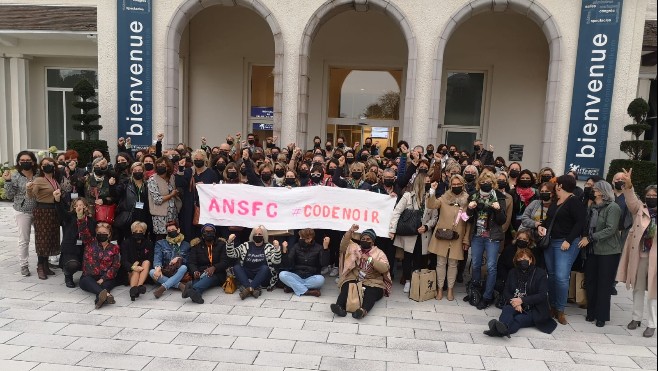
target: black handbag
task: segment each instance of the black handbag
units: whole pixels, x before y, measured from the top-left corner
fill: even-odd
[[[405,209],[401,214],[398,220],[396,231],[396,235],[403,236],[413,236],[418,235],[418,230],[422,224],[422,220],[423,210]]]
[[[567,201],[566,199],[558,208],[553,216],[545,235],[539,239],[537,245],[541,250],[545,250],[549,248],[551,239],[550,236],[552,230],[553,224],[559,211],[562,207]]]

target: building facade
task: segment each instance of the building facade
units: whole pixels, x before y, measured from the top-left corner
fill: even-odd
[[[316,135],[330,140],[342,135],[349,144],[371,136],[382,145],[392,145],[401,138],[413,144],[446,143],[469,149],[474,138],[480,138],[506,160],[521,153],[523,165],[533,170],[546,165],[563,172],[567,147],[581,13],[581,1],[538,0],[152,0],[152,131],[163,132],[168,146],[183,142],[197,148],[203,135],[212,144],[220,144],[228,134],[253,132],[261,137],[276,135],[281,146],[294,142],[306,147]],[[70,0],[50,1],[24,0],[0,4],[0,125],[7,128],[0,136],[0,162],[10,160],[22,148],[64,147],[66,140],[81,136],[72,130],[70,89],[78,77],[86,76],[97,86],[102,139],[107,139],[112,151],[117,138],[126,135],[117,131],[117,1]],[[655,95],[655,0],[623,1],[605,164],[625,155],[619,151],[619,142],[629,137],[622,127],[630,122],[625,108],[635,97]],[[653,20],[653,52],[645,36]],[[73,12],[89,22],[69,23]],[[44,14],[53,24],[29,21]]]

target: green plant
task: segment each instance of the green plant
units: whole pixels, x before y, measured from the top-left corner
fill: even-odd
[[[97,124],[93,124],[93,122],[97,121],[101,116],[96,113],[89,113],[90,111],[96,109],[98,106],[98,102],[88,100],[94,98],[96,94],[94,87],[87,79],[83,78],[73,87],[73,95],[80,98],[82,100],[71,103],[74,107],[82,110],[82,113],[74,114],[70,117],[74,120],[80,122],[80,124],[74,124],[73,127],[76,130],[84,133],[86,138],[93,138],[96,133],[100,131],[103,127]]]
[[[92,156],[92,152],[97,149],[107,153],[108,148],[106,140],[69,140],[67,144],[67,149],[72,149],[77,151],[79,156],[78,161],[78,166],[83,167],[87,165],[91,160]]]
[[[656,184],[657,170],[657,162],[636,160],[621,159],[617,159],[611,161],[608,173],[606,179],[610,183],[617,172],[621,172],[623,168],[627,170],[632,169],[632,179],[635,190],[640,195],[648,185]]]
[[[624,126],[625,131],[632,133],[633,139],[629,141],[622,141],[620,144],[620,150],[627,154],[631,160],[640,160],[647,157],[651,154],[653,143],[652,141],[646,141],[638,139],[643,133],[652,127],[645,122],[649,111],[649,104],[642,98],[637,98],[629,104],[627,111],[628,115],[633,118],[635,123]]]

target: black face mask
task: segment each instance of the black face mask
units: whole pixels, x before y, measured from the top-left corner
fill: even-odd
[[[387,158],[391,160],[395,159],[395,153],[391,152],[388,152],[383,155]]]
[[[532,185],[532,181],[530,180],[519,180],[518,185],[522,188],[528,188]]]
[[[159,175],[163,175],[167,173],[167,168],[165,167],[157,167],[156,169],[156,173]]]
[[[176,238],[179,234],[180,233],[176,230],[172,231],[167,232],[167,236],[170,238]]]
[[[321,143],[319,142],[314,142],[314,148],[319,148],[321,147]]]
[[[309,176],[309,171],[307,170],[300,170],[299,172],[299,176],[302,178],[308,178]]]
[[[431,185],[430,183],[426,183],[425,186],[425,192],[429,192],[430,188],[431,190]]]
[[[344,143],[339,143],[337,144],[338,148],[344,148],[345,147]]]
[[[334,147],[330,145],[326,145],[328,146],[325,146],[325,148],[327,151],[331,151],[333,148]]]
[[[289,186],[297,185],[296,184],[296,179],[294,178],[285,178],[285,184]]]
[[[32,162],[20,162],[20,169],[25,171],[30,170],[33,168]]]
[[[54,166],[50,164],[46,165],[45,164],[42,168],[43,172],[47,174],[52,174],[54,171]]]
[[[592,187],[584,187],[583,192],[584,190],[583,194],[585,198],[585,199],[589,199],[589,195],[592,193]]]
[[[362,176],[362,172],[360,172],[354,171],[356,172],[352,172],[351,175],[353,179],[360,179]]]
[[[383,182],[384,185],[388,187],[392,187],[395,183],[395,179],[384,179]]]
[[[552,176],[550,175],[542,175],[540,179],[542,183],[544,183],[549,182],[552,178]]]
[[[322,181],[323,177],[323,175],[319,174],[321,175],[311,175],[311,179],[313,183],[320,183]]]
[[[272,174],[270,173],[264,173],[262,174],[261,175],[261,179],[266,182],[269,182],[271,180],[272,176]]]
[[[97,233],[96,236],[96,238],[99,243],[103,243],[108,241],[109,239],[109,235],[104,233]]]
[[[275,170],[275,175],[280,178],[284,177],[285,175],[285,171],[283,170]]]
[[[419,168],[418,171],[419,174],[426,174],[428,173],[428,169],[424,168]]]
[[[133,179],[138,180],[142,180],[144,177],[144,173],[142,172],[133,172],[132,175]]]
[[[267,143],[266,146],[267,148],[271,148],[270,149],[275,147],[275,144],[273,143]]]
[[[178,163],[180,160],[181,159],[180,156],[173,156],[172,155],[171,160],[174,163]]]
[[[509,173],[510,178],[516,179],[520,174],[520,171],[516,170],[510,170]]]
[[[433,150],[427,150],[427,157],[431,157],[433,156],[434,152]]]
[[[365,143],[364,146],[365,148],[369,148],[373,145],[370,143]]]
[[[178,167],[178,171],[180,172],[184,172],[185,170],[185,166],[183,165],[179,165]]]
[[[480,150],[480,146],[476,145],[474,145],[473,148],[475,152],[479,152]]]
[[[136,241],[140,242],[145,239],[145,234],[143,233],[133,233],[132,236]]]
[[[367,162],[368,158],[368,155],[362,155],[360,158],[361,162]]]
[[[517,261],[517,265],[519,269],[523,271],[527,271],[530,267],[530,263],[529,261],[524,259],[525,260],[521,260]]]
[[[117,163],[115,166],[115,168],[117,172],[121,172],[125,171],[128,167],[128,164],[126,163]]]
[[[231,172],[227,172],[227,175],[228,179],[237,179],[238,177],[238,176],[237,172],[233,171],[229,171]]]
[[[346,158],[346,163],[348,164],[350,164],[354,163],[355,159],[353,158]]]
[[[215,240],[215,233],[213,232],[205,232],[204,231],[203,236],[204,241],[209,242],[211,242]]]
[[[261,235],[254,235],[253,238],[253,242],[257,243],[258,244],[262,243],[264,241],[264,237]]]
[[[152,171],[154,168],[154,164],[152,163],[145,163],[144,166],[145,170],[148,171]]]
[[[529,242],[524,240],[517,240],[516,243],[516,247],[519,248],[527,248],[529,246]]]
[[[368,241],[360,241],[360,243],[359,243],[362,250],[367,251],[371,249],[372,247],[372,242]]]
[[[446,150],[442,150],[438,152],[443,156],[444,156],[449,152]]]
[[[226,164],[224,163],[219,163],[221,164],[217,164],[216,167],[217,171],[222,172],[226,169]]]
[[[335,168],[328,168],[327,170],[327,174],[332,175],[333,177],[335,170]]]
[[[228,141],[226,142],[229,146],[233,146],[234,142],[232,141]]]
[[[456,195],[458,195],[462,193],[463,191],[463,187],[451,187],[451,192]]]
[[[485,183],[480,185],[480,190],[486,193],[491,192],[493,188],[493,185],[491,184]]]
[[[94,171],[95,175],[100,176],[102,176],[106,174],[107,173],[107,169],[105,168],[94,168]],[[44,170],[45,172],[45,169]]]
[[[543,201],[550,201],[551,199],[551,193],[549,192],[540,192],[540,199]]]
[[[503,190],[507,189],[508,185],[509,184],[505,181],[498,181],[497,184],[498,184],[498,188],[502,190]]]
[[[247,173],[245,168],[241,168],[240,170],[240,174],[244,176]]]
[[[250,145],[254,145],[255,141],[256,140],[250,139],[252,140],[248,140],[248,144]]]
[[[596,195],[593,190],[587,195],[589,200],[594,201],[595,201],[596,197]]]
[[[465,180],[470,183],[471,182],[475,180],[475,175],[473,174],[465,174],[464,177]]]
[[[205,165],[205,161],[201,160],[194,160],[193,163],[195,167],[199,168],[203,168]]]
[[[653,198],[645,198],[645,202],[648,208],[651,209],[655,209],[657,205],[657,200],[654,196]]]
[[[614,188],[619,191],[623,190],[625,183],[624,181],[616,181],[618,182],[614,182]]]

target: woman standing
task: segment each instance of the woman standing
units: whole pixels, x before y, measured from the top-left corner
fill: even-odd
[[[431,238],[428,248],[429,252],[438,256],[437,273],[437,300],[441,300],[443,296],[443,288],[447,273],[447,284],[448,288],[447,297],[449,301],[454,301],[454,286],[458,271],[458,262],[464,259],[464,253],[470,245],[470,223],[467,223],[466,209],[468,202],[468,195],[464,190],[465,181],[461,175],[453,175],[450,179],[450,188],[437,200],[435,193],[438,186],[437,182],[432,183],[426,207],[430,209],[437,209],[439,214],[438,220],[436,224],[436,231],[443,230],[454,231],[453,238],[446,238],[436,232]]]
[[[547,212],[547,217],[538,228],[538,234],[541,238],[547,234],[547,228],[551,228],[549,236],[551,242],[544,252],[544,256],[549,278],[549,298],[552,314],[560,324],[564,325],[568,323],[564,310],[567,300],[571,268],[579,253],[578,243],[584,226],[587,215],[586,209],[577,197],[573,195],[576,185],[575,179],[568,175],[558,176],[555,190],[557,197],[557,202],[551,204]]]
[[[410,291],[412,271],[418,269],[425,268],[423,258],[427,255],[429,243],[432,235],[432,231],[437,221],[438,213],[436,209],[427,208],[426,203],[431,187],[429,176],[425,173],[418,173],[412,184],[412,188],[410,192],[406,192],[399,201],[394,209],[389,228],[389,237],[394,240],[393,245],[402,248],[404,252],[403,264],[404,294]],[[396,235],[399,220],[403,212],[408,209],[415,212],[420,211],[421,217],[421,224],[415,235],[405,236]]]
[[[657,312],[656,287],[657,283],[656,266],[657,257],[656,240],[657,185],[649,185],[644,192],[644,205],[636,195],[633,189],[631,178],[632,169],[624,172],[623,178],[626,184],[624,192],[627,207],[632,214],[634,223],[630,231],[623,250],[617,276],[618,281],[625,282],[627,288],[633,287],[633,308],[632,319],[626,328],[633,330],[640,326],[644,311],[645,299],[645,291],[648,291],[649,313],[647,320],[647,327],[643,333],[643,337],[651,337],[655,334]]]
[[[141,162],[136,162],[131,165],[130,170],[131,177],[124,182],[119,183],[116,187],[116,192],[119,196],[118,207],[116,213],[117,217],[113,226],[117,230],[126,238],[130,237],[133,222],[138,221],[146,223],[147,227],[145,233],[148,239],[152,231],[152,218],[149,210],[148,191],[144,178],[144,168]]]
[[[172,178],[173,166],[167,158],[162,157],[157,159],[155,164],[156,174],[147,180],[149,210],[152,216],[153,228],[153,232],[158,240],[163,239],[167,233],[167,224],[170,222],[177,222],[179,205],[177,205],[178,195],[178,191],[175,186],[174,176]]]
[[[60,225],[59,220],[55,206],[55,192],[58,191],[61,197],[60,173],[55,171],[55,161],[48,157],[41,160],[40,165],[40,173],[33,181],[26,184],[27,196],[36,200],[36,206],[33,210],[35,231],[35,243],[38,260],[37,271],[39,279],[46,280],[47,276],[56,274],[49,268],[48,261],[48,257],[52,255],[59,255],[61,250],[60,245]]]
[[[116,180],[110,173],[108,162],[104,157],[98,157],[92,161],[92,170],[93,174],[88,175],[85,185],[85,196],[91,208],[92,215],[95,215],[95,205],[110,205],[115,203],[115,199],[111,196],[115,193],[112,188],[116,185]]]
[[[610,321],[611,290],[613,286],[621,252],[621,240],[618,226],[621,215],[621,209],[615,201],[615,197],[611,185],[605,181],[599,181],[593,185],[594,202],[589,208],[587,221],[585,229],[585,236],[580,239],[578,247],[587,249],[585,272],[585,282],[587,289],[587,297],[588,303],[586,320],[590,322],[596,321],[596,327],[603,327],[606,321]]]
[[[526,208],[523,214],[519,231],[527,231],[532,234],[533,240],[538,240],[539,238],[537,230],[542,224],[547,217],[548,210],[551,204],[555,202],[557,198],[555,194],[555,184],[548,182],[540,185],[539,190],[539,200],[533,200]],[[545,266],[543,252],[533,251],[536,261],[536,266],[544,268]]]
[[[27,151],[20,151],[16,158],[16,165],[17,171],[13,174],[8,170],[3,173],[3,177],[5,181],[4,188],[7,199],[13,199],[13,207],[15,211],[15,218],[18,229],[18,255],[21,273],[25,277],[30,276],[29,263],[29,246],[31,230],[33,222],[33,210],[36,204],[35,200],[27,195],[27,184],[33,182],[37,169],[37,159],[33,152]]]

